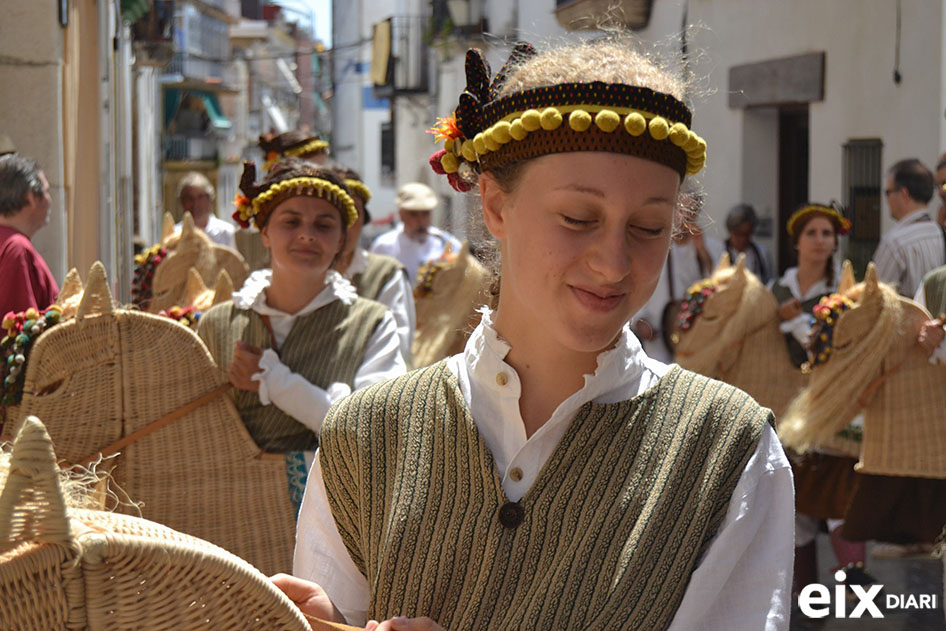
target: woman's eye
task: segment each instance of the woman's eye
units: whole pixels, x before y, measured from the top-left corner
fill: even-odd
[[[562,215],[564,222],[570,225],[579,226],[588,226],[594,222],[590,220],[584,220],[571,217],[566,215]]]
[[[661,227],[655,228],[651,228],[640,226],[633,226],[633,230],[634,229],[648,236],[656,237],[661,235],[664,229]]]

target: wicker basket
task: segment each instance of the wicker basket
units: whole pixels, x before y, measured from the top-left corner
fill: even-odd
[[[309,624],[290,600],[252,566],[217,546],[143,519],[91,510],[66,510],[51,441],[42,423],[32,416],[22,424],[13,449],[9,476],[0,496],[0,628],[27,631],[60,631],[65,629],[158,631],[261,630],[309,631]]]
[[[249,273],[249,269],[239,252],[230,248],[213,243],[202,231],[195,227],[191,214],[185,214],[180,235],[173,236],[164,240],[165,247],[169,250],[168,256],[155,269],[152,285],[153,296],[148,307],[149,312],[155,313],[176,306],[185,306],[189,270],[193,268],[199,273],[205,285],[211,286],[217,283],[220,272],[225,270],[235,288],[242,287]]]
[[[65,463],[78,463],[107,446],[142,429],[220,387],[226,381],[198,336],[185,326],[169,319],[136,311],[113,309],[103,268],[98,263],[93,268],[76,318],[52,328],[35,342],[27,367],[24,396],[14,421],[30,413],[44,419]],[[294,540],[295,511],[290,501],[284,455],[262,453],[249,435],[229,396],[220,396],[126,447],[111,462],[113,479],[132,498],[143,503],[141,516],[222,546],[270,574],[289,571]]]

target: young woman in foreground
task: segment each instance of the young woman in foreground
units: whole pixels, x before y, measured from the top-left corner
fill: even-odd
[[[274,580],[310,613],[376,629],[750,629],[787,629],[792,557],[792,483],[789,465],[770,425],[771,413],[734,388],[649,359],[626,324],[648,299],[658,280],[679,215],[678,198],[682,177],[699,171],[705,159],[705,142],[690,130],[690,112],[681,101],[685,87],[618,38],[538,54],[521,44],[493,84],[477,50],[467,56],[467,86],[453,120],[441,123],[447,151],[433,163],[460,190],[478,185],[486,227],[499,244],[501,282],[497,309],[485,314],[462,354],[348,397],[329,412],[299,519],[294,574]]]

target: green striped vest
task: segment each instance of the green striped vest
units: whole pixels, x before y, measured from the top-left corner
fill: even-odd
[[[731,495],[771,413],[731,386],[674,367],[649,391],[624,403],[583,405],[532,487],[515,507],[522,519],[518,526],[508,526],[509,507],[491,454],[481,439],[453,375],[443,361],[394,380],[367,388],[340,402],[328,415],[322,429],[320,459],[330,505],[343,542],[370,585],[369,619],[383,620],[395,615],[429,616],[448,630],[576,629],[665,629],[673,619],[694,569],[725,517]]]
[[[946,266],[942,266],[931,271],[923,279],[924,297],[927,308],[934,317],[934,318],[946,312]]]
[[[325,389],[335,382],[345,383],[353,388],[355,375],[364,358],[367,343],[384,316],[386,309],[373,301],[357,298],[350,306],[339,299],[297,319],[278,353],[282,362],[293,372],[299,374],[315,385]],[[234,389],[234,401],[251,436],[263,451],[279,453],[291,451],[315,450],[319,439],[311,430],[282,411],[274,404],[263,406],[256,392]],[[225,372],[229,367],[237,339],[263,349],[272,347],[271,337],[260,316],[255,311],[236,308],[231,300],[210,308],[200,319],[198,332],[219,367]]]
[[[362,297],[374,300],[378,297],[384,287],[396,273],[406,273],[402,264],[392,257],[366,252],[366,265],[364,270],[353,277],[350,281],[355,288],[358,295]]]

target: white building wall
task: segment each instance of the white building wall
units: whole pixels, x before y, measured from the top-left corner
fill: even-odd
[[[732,66],[821,51],[826,55],[824,101],[810,104],[810,133],[809,196],[816,200],[842,199],[842,144],[854,138],[880,138],[883,143],[883,165],[887,166],[904,157],[917,157],[930,166],[946,146],[944,115],[946,100],[944,57],[944,4],[942,0],[903,0],[900,57],[901,84],[893,83],[897,3],[881,0],[784,1],[778,0],[692,0],[689,4],[689,23],[699,26],[691,32],[690,50],[697,52],[696,76],[702,78],[708,95],[695,103],[694,128],[709,142],[708,163],[702,179],[707,195],[707,210],[720,229],[716,236],[726,235],[722,225],[727,209],[740,201],[753,202],[763,214],[770,205],[773,218],[777,201],[777,164],[772,164],[771,132],[764,129],[762,113],[728,108],[728,71]],[[659,41],[681,29],[683,1],[655,2],[651,23],[640,35],[648,41]],[[888,230],[893,223],[885,212],[881,229]]]

